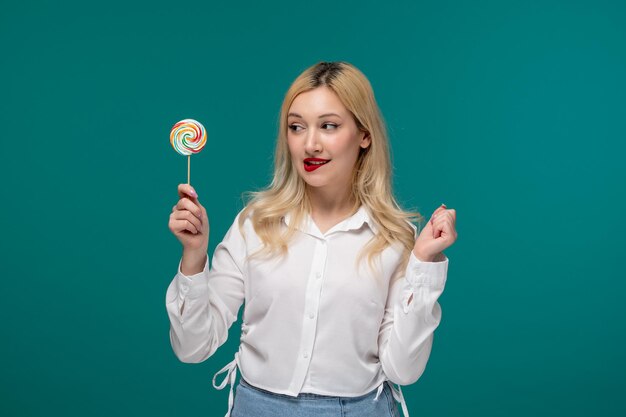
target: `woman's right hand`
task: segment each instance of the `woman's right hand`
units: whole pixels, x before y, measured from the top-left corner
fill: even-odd
[[[185,252],[206,255],[208,247],[209,229],[209,223],[207,214],[205,209],[198,200],[198,197],[194,189],[188,184],[178,184],[178,194],[180,198],[177,203],[173,208],[170,217],[168,227],[181,243]]]

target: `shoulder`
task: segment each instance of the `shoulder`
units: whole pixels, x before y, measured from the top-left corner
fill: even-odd
[[[237,231],[243,234],[250,230],[254,230],[253,225],[253,215],[252,211],[245,207],[239,211],[236,216],[231,226],[232,231]]]
[[[244,210],[239,211],[228,228],[223,238],[216,248],[216,252],[219,249],[227,249],[230,253],[239,258],[245,258],[250,249],[251,245],[255,247],[255,243],[259,240],[255,232],[251,218],[245,212],[245,208]]]
[[[254,215],[255,213],[253,208],[246,206],[238,212],[230,228],[230,232],[236,232],[246,241],[256,241],[260,240],[255,227],[255,222],[258,222],[258,220]]]

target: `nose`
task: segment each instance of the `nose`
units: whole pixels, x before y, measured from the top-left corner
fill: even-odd
[[[319,136],[319,132],[315,129],[309,129],[306,136],[305,143],[305,152],[309,155],[313,155],[322,151],[322,145]]]

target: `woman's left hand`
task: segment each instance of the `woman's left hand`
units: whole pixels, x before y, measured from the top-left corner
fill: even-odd
[[[453,244],[457,238],[457,233],[455,228],[456,216],[456,211],[453,209],[448,209],[442,204],[432,215],[430,220],[422,230],[416,241],[413,251],[414,255],[421,261],[432,262],[438,260],[441,256],[441,252]]]

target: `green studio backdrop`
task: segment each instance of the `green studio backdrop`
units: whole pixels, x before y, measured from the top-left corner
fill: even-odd
[[[191,180],[210,215],[211,227],[210,255],[243,205],[241,195],[269,183],[279,104],[290,82],[305,68],[321,60],[347,60],[361,69],[371,80],[389,129],[393,153],[395,190],[401,203],[428,216],[441,202],[457,210],[458,241],[446,253],[450,259],[447,287],[440,300],[444,312],[427,369],[418,382],[403,389],[413,416],[624,416],[626,310],[623,299],[626,283],[622,260],[625,238],[626,45],[626,5],[619,1],[256,2],[101,2],[3,1],[0,14],[0,96],[2,200],[0,207],[3,335],[0,350],[0,413],[4,416],[224,416],[229,390],[215,391],[211,384],[212,375],[233,358],[239,342],[240,320],[231,327],[228,341],[205,363],[183,365],[171,351],[164,293],[178,266],[182,247],[166,227],[178,184],[186,182],[187,161],[169,145],[169,128],[183,117],[201,120],[208,130],[208,145],[191,160]]]

